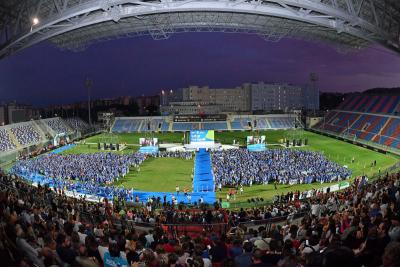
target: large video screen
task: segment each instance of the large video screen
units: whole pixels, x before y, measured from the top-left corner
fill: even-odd
[[[140,147],[141,146],[158,146],[158,138],[139,138]]]
[[[266,139],[265,135],[261,136],[247,136],[247,146],[255,144],[265,144],[265,137]]]
[[[214,144],[214,130],[196,130],[190,132],[190,143],[191,145],[195,145],[196,147],[200,147],[202,146],[207,147],[210,145]]]

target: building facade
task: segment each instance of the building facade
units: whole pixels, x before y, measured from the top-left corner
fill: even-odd
[[[160,96],[158,95],[155,95],[151,96],[144,96],[136,97],[135,100],[138,106],[139,110],[139,114],[143,115],[147,115],[148,114],[150,109],[154,109],[158,110],[160,105]]]
[[[4,118],[4,123],[7,124],[22,122],[34,119],[38,119],[40,115],[38,110],[33,108],[31,105],[20,104],[16,102],[11,102],[4,106],[3,114]]]
[[[287,112],[294,109],[301,109],[303,106],[303,91],[302,87],[286,84],[267,84],[262,82],[258,82],[260,83],[251,84],[251,110],[254,112],[260,111],[267,112],[279,110],[282,111]]]
[[[229,113],[230,112],[238,113],[243,112],[263,112],[280,111],[289,112],[290,110],[307,109],[319,109],[319,97],[318,90],[312,90],[311,87],[303,87],[294,85],[258,82],[259,83],[245,83],[239,87],[231,88],[210,88],[207,86],[190,86],[186,88],[161,92],[161,113],[165,115],[172,114],[190,114],[189,112],[193,112],[192,114],[201,113],[199,106],[203,106],[203,113],[210,114],[221,112]]]
[[[250,85],[242,85],[244,86],[233,88],[210,88],[207,86],[190,86],[186,88],[181,88],[176,90],[164,91],[161,92],[161,113],[165,115],[172,114],[189,114],[190,110],[197,111],[191,114],[201,113],[208,114],[214,114],[222,112],[241,112],[250,110]]]
[[[303,90],[303,94],[304,108],[310,110],[319,110],[320,106],[320,100],[319,102],[320,97],[319,95],[319,91],[315,85],[313,84],[309,85],[307,85]]]
[[[170,102],[169,105],[161,106],[161,114],[166,115],[174,115],[181,114],[179,115],[200,114],[216,114],[221,113],[222,109],[223,108],[219,105],[214,104],[207,102],[203,102],[182,101],[178,102]]]

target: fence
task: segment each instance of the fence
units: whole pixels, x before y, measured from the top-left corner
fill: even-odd
[[[278,223],[290,221],[290,222],[297,219],[302,218],[310,212],[309,210],[297,213],[286,216],[273,217],[273,218],[258,220],[252,220],[244,222],[240,222],[237,226],[242,227],[246,227],[246,228],[258,226],[262,226],[266,227],[266,230],[269,231],[271,227],[272,224],[276,224]]]

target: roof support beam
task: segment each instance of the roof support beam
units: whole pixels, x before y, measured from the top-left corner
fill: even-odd
[[[118,22],[122,19],[132,17],[137,18],[155,14],[189,12],[211,12],[222,13],[255,14],[262,16],[275,17],[322,27],[328,30],[334,29],[339,33],[344,33],[368,42],[378,42],[395,51],[400,51],[399,40],[393,38],[394,34],[386,31],[381,26],[390,24],[382,22],[390,18],[380,18],[374,0],[333,0],[322,2],[318,0],[262,0],[258,1],[244,0],[190,0],[184,1],[174,0],[150,1],[128,0],[99,0],[81,1],[72,5],[70,0],[37,0],[35,8],[36,12],[44,5],[51,9],[47,12],[48,16],[40,18],[40,23],[32,28],[30,24],[30,18],[25,18],[33,14],[26,10],[33,7],[27,5],[25,0],[19,8],[18,18],[14,24],[14,30],[13,41],[8,41],[0,45],[0,58],[16,51],[15,45],[23,44],[19,48],[27,47],[36,43],[77,29],[111,21]],[[369,21],[359,16],[367,11],[374,19]],[[400,23],[400,18],[396,16],[397,22],[397,30]],[[203,24],[209,22],[204,20]],[[340,8],[345,5],[345,9]]]

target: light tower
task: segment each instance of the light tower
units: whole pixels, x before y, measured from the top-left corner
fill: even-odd
[[[88,76],[85,81],[85,86],[87,90],[88,94],[88,117],[89,125],[92,126],[91,117],[91,103],[90,94],[90,90],[93,84],[93,82]]]
[[[311,91],[308,97],[308,98],[312,97],[313,108],[314,116],[315,114],[315,110],[318,105],[319,107],[319,95],[317,89],[316,84],[318,80],[318,76],[317,74],[313,72],[314,73],[310,73],[310,77],[309,77],[311,85]],[[312,99],[307,99],[307,101],[310,101]]]

